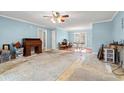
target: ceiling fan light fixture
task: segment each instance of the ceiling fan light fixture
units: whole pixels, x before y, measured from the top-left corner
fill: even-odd
[[[57,17],[57,15],[58,17],[57,12],[54,11],[52,12],[55,17]]]
[[[60,17],[57,19],[59,24],[60,22],[61,24],[61,17]]]
[[[64,23],[66,18],[70,16],[68,15],[60,15],[60,13],[55,11],[52,11],[52,16],[42,16],[45,17],[51,18],[49,19],[53,22],[51,23]]]
[[[57,23],[56,22],[52,17],[51,20],[53,23]]]
[[[61,19],[61,22],[65,22],[65,20]]]

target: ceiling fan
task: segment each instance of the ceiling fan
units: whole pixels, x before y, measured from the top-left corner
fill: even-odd
[[[52,15],[50,16],[42,16],[45,17],[50,18],[53,23],[62,23],[66,21],[64,20],[70,16],[68,15],[60,15],[60,13],[55,11],[52,11]]]

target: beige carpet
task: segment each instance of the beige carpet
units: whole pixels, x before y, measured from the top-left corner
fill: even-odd
[[[24,57],[11,61],[1,64],[0,65],[0,80],[4,80],[23,81],[47,81],[64,80],[73,81],[82,80],[93,81],[95,80],[99,81],[118,80],[112,73],[112,72],[108,70],[111,70],[111,68],[108,69],[107,64],[105,64],[97,60],[96,56],[90,53],[86,53],[70,51],[66,50],[67,51],[60,50],[62,51],[49,51],[38,55],[34,55],[29,57]]]

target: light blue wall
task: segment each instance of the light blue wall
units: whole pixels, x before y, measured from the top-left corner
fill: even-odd
[[[118,41],[118,42],[122,40],[124,40],[124,29],[122,29],[122,18],[124,18],[124,12],[122,11],[118,12],[117,14],[111,22],[107,22],[101,23],[93,24],[93,48],[94,52],[98,52],[98,50],[101,44],[108,44],[114,40],[114,41]]]
[[[68,32],[68,37],[70,42],[73,42],[74,40],[74,33],[77,32],[86,32],[87,34],[87,47],[92,48],[92,30],[90,29],[88,30],[82,30],[72,31]]]
[[[123,13],[122,11],[118,13],[112,22],[113,22],[113,37],[115,41],[117,41],[124,40],[124,28],[122,31],[122,27],[121,22],[122,18],[124,18],[124,11]]]
[[[107,44],[111,42],[112,42],[113,38],[112,32],[113,34],[113,29],[112,22],[102,22],[104,23],[99,23],[93,24],[93,27],[92,32],[93,30],[92,35],[92,40],[93,50],[94,52],[98,52],[99,48],[100,48],[101,44]]]
[[[112,22],[108,22],[100,23],[93,24],[93,26],[92,30],[88,30],[86,31],[88,36],[88,47],[93,48],[93,51],[96,52],[97,52],[101,44],[106,44],[112,42],[112,40],[118,41],[123,40],[124,40],[124,28],[122,32],[121,23],[121,19],[124,18],[124,11],[123,13],[122,11],[118,13]],[[37,37],[37,33],[36,32],[39,27],[34,25],[22,22],[9,19],[8,18],[0,17],[0,49],[4,43],[10,43],[18,41],[20,41],[24,38],[35,38]],[[63,29],[58,28],[54,31],[56,31],[56,46],[58,46],[58,42],[62,42],[63,39],[66,39],[70,41],[71,42],[73,42],[74,37],[73,34],[75,31],[69,32],[63,30]],[[47,35],[48,48],[51,48],[52,46],[52,38],[51,36],[52,34],[50,30],[47,30],[48,37]],[[79,30],[78,32],[80,32]]]
[[[4,43],[9,43],[10,45],[10,43],[19,41],[21,42],[23,38],[37,38],[37,31],[39,27],[34,25],[23,22],[17,21],[10,19],[2,17],[0,17],[0,49]],[[48,42],[47,40],[48,44],[48,48],[51,48],[51,40],[50,42],[51,38],[51,31],[49,30],[47,31],[48,35],[47,37]]]
[[[68,36],[69,42],[73,43],[74,41],[74,32],[68,32]]]
[[[56,31],[56,45],[58,48],[58,43],[63,41],[63,39],[67,39],[68,41],[68,32],[62,29],[58,28],[54,31]]]
[[[47,47],[48,49],[52,48],[52,31],[51,30],[47,30]]]

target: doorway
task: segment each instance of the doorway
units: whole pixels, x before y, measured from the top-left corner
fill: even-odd
[[[75,32],[74,35],[74,46],[77,48],[83,48],[87,47],[87,33],[85,32]]]
[[[37,32],[37,37],[41,39],[42,41],[42,47],[43,51],[47,51],[47,31],[48,30],[44,29],[39,28]]]

